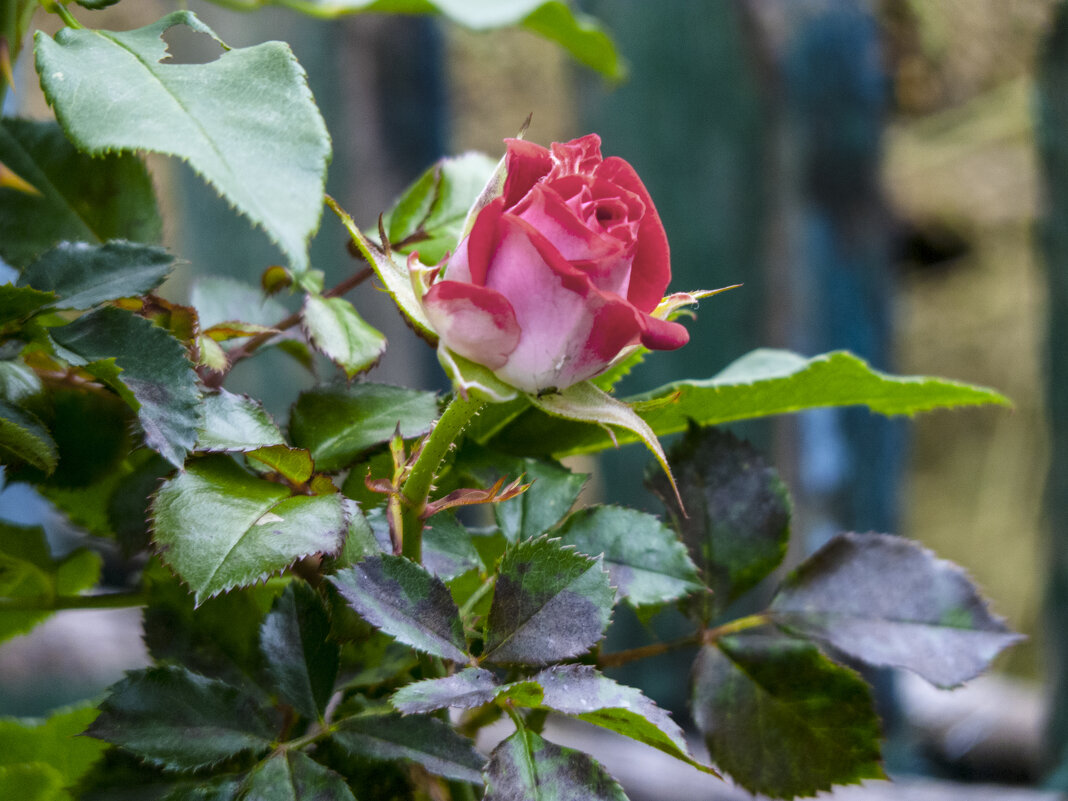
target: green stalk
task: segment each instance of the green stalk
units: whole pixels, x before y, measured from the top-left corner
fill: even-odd
[[[0,598],[0,611],[55,611],[77,609],[93,609],[126,608],[146,605],[148,600],[144,592],[116,592],[93,595],[57,596],[21,596]]]
[[[423,444],[422,450],[401,490],[408,503],[402,514],[402,555],[416,562],[421,562],[421,542],[424,522],[422,518],[432,486],[442,462],[449,448],[458,440],[459,436],[468,423],[483,405],[483,400],[466,399],[457,393],[450,402]]]

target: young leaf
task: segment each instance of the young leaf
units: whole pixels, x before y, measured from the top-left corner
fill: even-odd
[[[332,693],[339,666],[339,647],[329,639],[330,621],[319,594],[302,581],[294,580],[276,601],[260,629],[260,643],[275,687],[283,698],[302,714],[312,719],[321,718]]]
[[[310,390],[300,395],[293,409],[290,422],[290,434],[295,445],[309,449],[319,469],[329,472],[339,470],[350,464],[365,450],[390,440],[399,426],[402,438],[413,438],[427,433],[438,416],[436,397],[431,393],[372,383],[361,383],[346,387],[327,387]]]
[[[0,770],[6,767],[33,764],[44,764],[56,771],[61,780],[61,786],[70,786],[79,780],[100,757],[107,746],[103,743],[79,736],[98,715],[98,710],[88,705],[54,712],[44,721],[0,718]],[[5,786],[0,778],[0,791]],[[0,797],[23,798],[16,795]]]
[[[485,631],[484,660],[491,663],[521,663],[537,665],[578,656],[586,651],[602,638],[610,620],[615,593],[600,561],[562,546],[558,540],[543,537],[519,543],[507,551],[501,563]]]
[[[15,799],[22,801],[65,801],[70,796],[63,791],[63,778],[57,770],[49,765],[37,762],[0,766],[0,797]]]
[[[187,452],[194,446],[199,416],[199,396],[196,377],[183,346],[169,334],[143,318],[114,307],[102,307],[68,324],[50,330],[51,338],[66,351],[65,356],[82,364],[92,373],[116,389],[137,413],[148,445],[177,467],[181,467]]]
[[[775,621],[795,633],[824,641],[840,651],[872,665],[908,668],[939,687],[953,687],[978,675],[1002,649],[1021,639],[987,609],[987,604],[961,568],[936,556],[916,543],[889,534],[840,534],[805,562],[785,580],[771,606]]]
[[[386,348],[385,336],[365,322],[348,300],[336,297],[330,298],[309,294],[302,313],[303,323],[310,339],[317,349],[343,369],[349,379],[374,366],[380,359]]]
[[[127,241],[117,240],[98,246],[80,242],[63,242],[45,253],[24,270],[18,280],[18,285],[56,293],[60,299],[51,305],[64,309],[89,309],[106,301],[146,294],[156,288],[166,278],[175,260],[165,249]]]
[[[48,474],[52,473],[57,467],[59,455],[56,444],[46,427],[33,413],[25,409],[0,401],[0,464],[11,465],[24,462]]]
[[[423,564],[430,571],[444,581],[448,581],[470,570],[484,571],[484,566],[470,535],[462,524],[457,521],[454,515],[447,513],[439,513],[428,520],[423,532]]]
[[[383,218],[384,227],[393,248],[402,253],[417,251],[422,262],[428,265],[438,264],[448,251],[454,251],[459,240],[468,211],[496,167],[496,161],[481,153],[469,152],[458,156],[441,159],[405,190],[393,207]],[[405,240],[411,240],[409,245],[400,244]]]
[[[462,708],[472,708],[493,700],[500,688],[493,674],[486,669],[470,667],[447,677],[425,680],[411,683],[397,690],[391,698],[391,702],[396,709],[405,714],[426,713],[447,707]]]
[[[30,183],[39,194],[28,194],[0,187],[0,257],[16,268],[24,268],[37,256],[63,240],[98,242],[119,238],[147,242],[158,241],[162,227],[157,211],[151,179],[139,158],[132,154],[122,155],[110,154],[95,158],[77,151],[56,123],[5,118],[0,121],[0,162]]]
[[[632,606],[664,603],[676,600],[700,588],[697,572],[684,547],[673,532],[654,516],[631,509],[613,506],[596,506],[581,510],[571,515],[558,531],[562,544],[574,546],[578,551],[592,556],[601,555],[620,598],[626,598]]]
[[[51,292],[23,286],[15,286],[11,284],[2,284],[0,288],[0,333],[16,333],[23,323],[39,311],[52,305],[55,300],[55,294]]]
[[[220,681],[205,678],[178,666],[168,666],[131,672],[112,688],[100,708],[101,712],[86,732],[90,736],[112,743],[158,766],[172,770],[188,770],[206,767],[242,753],[267,751],[277,733],[278,722],[251,697]]]
[[[250,585],[312,553],[334,553],[340,549],[346,522],[339,496],[291,496],[287,487],[249,475],[228,457],[210,456],[198,460],[162,486],[153,505],[154,539],[161,549],[163,560],[195,591],[197,603],[234,587]]]
[[[251,467],[260,470],[265,469],[270,472],[278,475],[295,484],[305,484],[311,479],[314,471],[314,464],[308,451],[300,448],[292,448],[282,444],[263,447],[247,452],[246,457]]]
[[[686,508],[686,517],[680,514],[672,491],[658,471],[650,470],[646,482],[661,498],[674,517],[676,526],[694,559],[700,567],[704,581],[713,591],[712,602],[720,612],[732,601],[757,584],[779,565],[786,553],[791,511],[788,490],[761,454],[750,445],[724,430],[693,426],[672,450],[669,458],[675,470],[680,493]]]
[[[357,801],[345,781],[339,774],[323,766],[300,751],[284,750],[276,753],[258,765],[248,776],[243,785],[241,798],[251,801]]]
[[[938,408],[993,404],[1008,405],[1006,398],[991,390],[943,379],[915,376],[897,377],[871,369],[865,362],[848,352],[833,352],[808,359],[786,351],[759,349],[739,359],[712,379],[680,381],[626,400],[658,437],[686,430],[691,422],[704,426],[794,412],[817,407],[863,405],[877,413],[887,415],[909,415]],[[529,409],[489,442],[512,454],[563,456],[594,452],[641,439],[634,430],[617,429],[615,440],[596,424],[558,419]]]
[[[580,751],[559,746],[543,739],[532,731],[520,729],[497,746],[492,753],[485,775],[486,787],[485,801],[570,801],[577,798],[586,801],[628,801],[622,789],[592,757]]]
[[[326,166],[330,157],[330,138],[307,86],[305,73],[287,46],[276,41],[227,51],[208,64],[171,64],[164,61],[168,53],[161,34],[179,23],[218,39],[192,12],[178,11],[145,28],[125,32],[64,28],[53,39],[39,31],[35,37],[36,64],[44,92],[68,136],[82,150],[93,155],[116,151],[146,150],[183,158],[233,205],[268,233],[301,271],[307,268],[307,242],[320,221]],[[122,85],[125,91],[114,93],[115,85]]]
[[[367,558],[351,567],[340,571],[329,578],[352,608],[370,623],[400,641],[418,650],[458,662],[468,661],[462,624],[457,608],[447,587],[421,566],[403,557],[384,554]]]
[[[699,730],[703,733],[713,762],[749,791],[779,798],[814,795],[836,784],[855,784],[864,780],[886,778],[880,765],[879,726],[868,686],[855,672],[829,661],[813,644],[776,635],[745,635],[719,639],[718,646],[705,646],[699,653],[693,672],[692,716]]]
[[[249,451],[264,447],[284,444],[284,439],[278,427],[263,408],[260,402],[244,395],[237,395],[220,388],[215,392],[205,394],[202,401],[200,425],[197,434],[196,450],[213,451]]]
[[[381,760],[396,760],[416,762],[433,774],[464,782],[481,783],[481,770],[486,760],[475,750],[471,741],[458,734],[444,721],[431,717],[390,714],[383,716],[361,716],[351,717],[342,722],[333,737],[334,741],[350,754]]]

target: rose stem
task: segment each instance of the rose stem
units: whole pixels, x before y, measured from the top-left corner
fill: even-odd
[[[602,655],[597,660],[598,667],[603,668],[617,667],[635,661],[660,655],[675,650],[699,644],[712,645],[721,637],[770,623],[771,618],[767,612],[744,617],[713,628],[700,630],[688,636],[668,642],[656,643],[628,650]]]
[[[402,514],[402,554],[415,562],[421,562],[422,517],[433,481],[448,449],[456,442],[463,429],[482,406],[484,401],[465,398],[457,393],[450,402],[424,442],[422,449],[401,489],[402,495],[409,502]]]

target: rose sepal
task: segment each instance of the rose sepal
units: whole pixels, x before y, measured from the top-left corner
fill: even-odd
[[[711,290],[700,290],[674,293],[663,298],[654,310],[650,312],[650,316],[664,320],[673,320],[684,313],[689,313],[689,307],[695,307],[699,305],[699,301],[742,286],[742,283]]]
[[[513,400],[521,394],[519,390],[497,378],[491,370],[451,351],[444,344],[439,343],[437,353],[439,361],[449,376],[457,393],[466,398],[471,398],[492,403],[502,403]]]

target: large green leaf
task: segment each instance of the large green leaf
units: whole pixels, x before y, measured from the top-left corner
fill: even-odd
[[[117,390],[137,413],[148,445],[177,467],[181,467],[189,450],[194,446],[199,419],[199,394],[196,377],[184,347],[170,334],[145,319],[114,307],[103,307],[87,314],[67,325],[51,329],[51,337],[63,350],[64,357],[84,367]]]
[[[149,242],[158,241],[162,227],[158,214],[151,180],[142,162],[134,155],[101,154],[102,158],[79,153],[56,123],[3,118],[0,122],[0,162],[19,175],[40,193],[35,195],[0,186],[0,257],[16,268],[25,267],[37,256],[64,240],[98,242],[119,238]]]
[[[538,665],[581,655],[601,639],[610,621],[614,598],[608,575],[600,561],[564,547],[559,540],[544,537],[522,542],[507,551],[501,562],[485,630],[484,659],[491,663],[521,663]]]
[[[785,556],[789,540],[791,507],[788,490],[762,455],[748,443],[723,430],[691,426],[685,437],[674,446],[669,454],[686,512],[681,514],[671,488],[658,471],[650,470],[646,482],[663,500],[712,594],[707,616],[713,616],[772,572]]]
[[[50,305],[65,309],[88,309],[106,301],[145,294],[153,290],[165,279],[175,259],[163,248],[118,240],[98,246],[80,242],[65,242],[46,252],[23,271],[17,285],[57,293],[59,300]]]
[[[384,554],[366,558],[350,568],[343,569],[329,578],[352,608],[371,624],[400,641],[424,652],[459,662],[468,661],[462,623],[455,602],[444,583],[421,566],[401,556]]]
[[[291,495],[287,487],[248,474],[227,456],[210,456],[196,461],[161,487],[153,507],[154,539],[161,549],[162,558],[194,591],[198,602],[234,587],[250,585],[312,553],[336,553],[341,547],[347,523],[339,496],[333,494],[321,496]]]
[[[383,218],[384,228],[393,248],[402,253],[417,251],[422,262],[428,265],[438,264],[448,251],[454,251],[461,236],[468,211],[483,189],[498,163],[482,153],[470,152],[459,156],[442,159],[409,186]]]
[[[880,762],[879,725],[867,684],[855,672],[829,661],[813,644],[776,635],[758,634],[721,638],[716,646],[703,646],[693,670],[692,717],[704,736],[713,762],[749,791],[777,798],[814,795],[835,785],[885,778]]]
[[[135,671],[111,688],[108,696],[100,706],[101,713],[85,733],[93,737],[115,744],[152,763],[168,769],[185,770],[206,767],[247,751],[266,752],[277,733],[278,721],[252,697],[221,681],[205,678],[178,666],[167,666]]]
[[[260,402],[244,395],[237,395],[221,389],[204,395],[201,409],[202,417],[197,436],[196,446],[198,450],[213,451],[251,451],[259,448],[284,444],[284,439],[279,429]]]
[[[295,445],[309,449],[319,470],[332,471],[339,470],[352,463],[362,453],[372,447],[389,441],[399,427],[401,435],[406,439],[426,434],[438,416],[436,397],[431,393],[372,383],[362,383],[348,386],[318,388],[302,393],[293,409],[290,422],[290,434]]]
[[[305,74],[286,44],[270,42],[246,48],[226,49],[217,60],[204,64],[174,64],[164,61],[168,54],[161,34],[178,23],[215,37],[215,33],[190,12],[179,10],[144,28],[125,32],[64,28],[53,39],[39,31],[35,37],[37,70],[45,93],[66,133],[80,149],[94,155],[115,151],[152,151],[183,158],[244,214],[267,231],[300,270],[307,267],[307,242],[318,226],[321,214],[326,167],[330,157],[330,139],[308,87]]]
[[[418,763],[434,774],[465,782],[480,783],[485,759],[475,750],[472,742],[458,734],[453,728],[443,721],[432,717],[391,714],[383,716],[356,716],[342,722],[332,738],[348,753],[379,760],[398,760]]]
[[[653,391],[626,399],[658,436],[684,431],[691,422],[704,426],[794,412],[817,407],[863,405],[882,415],[909,415],[938,408],[994,404],[1008,405],[1008,401],[997,392],[949,380],[918,376],[898,377],[875,371],[862,360],[846,352],[833,352],[808,359],[786,351],[759,349],[741,358],[711,379],[674,382]],[[495,446],[516,454],[563,456],[600,451],[613,446],[613,438],[599,425],[552,417],[530,408],[491,439]],[[616,439],[620,445],[640,439],[632,430],[616,429]]]
[[[486,772],[486,788],[485,801],[567,801],[578,799],[585,801],[628,801],[622,789],[600,765],[587,754],[546,741],[532,731],[521,729],[499,744],[492,753]]]
[[[682,597],[700,588],[696,569],[676,535],[656,517],[631,509],[612,506],[597,506],[580,510],[569,517],[558,531],[562,544],[574,546],[579,552],[591,555],[603,555],[603,560],[620,597],[625,598],[634,606],[665,603]]]
[[[907,668],[942,688],[956,686],[978,675],[1002,649],[1022,638],[989,612],[985,601],[960,567],[939,558],[919,545],[899,537],[882,534],[849,534],[839,535],[801,565],[782,585],[771,606],[776,621],[793,631],[826,642],[839,651],[873,665]]]
[[[331,696],[339,665],[339,647],[329,639],[330,620],[319,594],[302,581],[294,580],[277,600],[261,626],[261,647],[266,658],[268,671],[279,694],[299,712],[313,719],[321,717]]]
[[[58,773],[62,786],[70,786],[79,780],[99,758],[107,746],[103,743],[79,736],[98,715],[98,709],[87,706],[53,712],[46,720],[21,720],[10,718],[0,718],[0,768],[22,765],[46,765]],[[24,798],[18,795],[0,795],[6,798]],[[0,778],[0,793],[4,788],[4,782]]]
[[[299,751],[285,750],[274,754],[268,759],[260,763],[248,776],[242,788],[241,798],[251,801],[356,801],[344,778]]]
[[[343,369],[349,379],[373,367],[380,359],[386,348],[385,336],[364,321],[349,301],[337,297],[329,298],[308,294],[302,314],[303,323],[310,340],[318,350]]]

